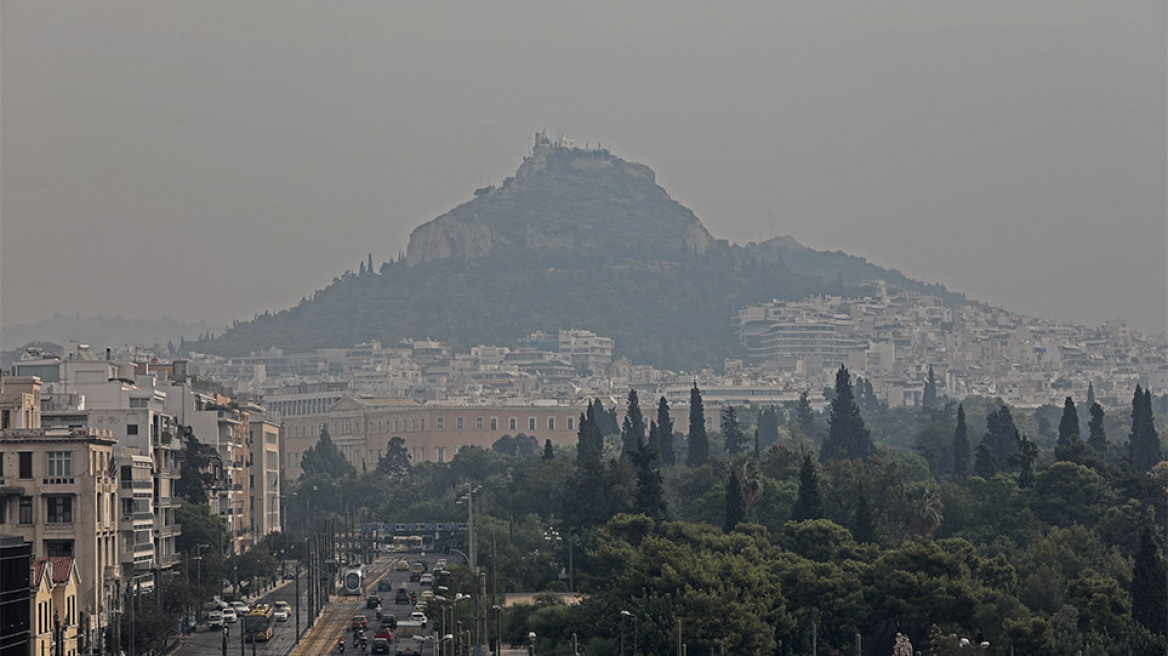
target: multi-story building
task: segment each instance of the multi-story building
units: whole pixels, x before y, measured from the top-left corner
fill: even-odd
[[[413,462],[448,462],[462,448],[469,446],[489,447],[503,435],[523,433],[543,441],[549,438],[555,446],[575,444],[578,418],[583,409],[583,405],[550,403],[542,404],[486,406],[443,404],[422,404],[406,399],[374,398],[346,398],[320,414],[284,417],[284,475],[295,478],[301,474],[300,465],[304,452],[318,443],[322,428],[327,427],[331,439],[358,471],[373,469],[384,454],[390,438],[401,436]]]
[[[50,558],[38,558],[33,561],[30,585],[31,591],[32,655],[77,656],[79,652],[78,611],[77,599],[79,578],[74,559],[70,557],[54,557]]]
[[[253,419],[250,423],[250,504],[251,533],[257,540],[270,533],[282,531],[280,506],[281,490],[281,444],[280,425],[270,421]]]
[[[32,556],[32,545],[21,537],[0,533],[0,656],[29,656],[31,652],[30,642],[31,624],[30,583]]]
[[[88,644],[94,644],[99,626],[108,625],[114,602],[120,598],[119,553],[115,449],[117,442],[109,430],[92,427],[50,428],[35,425],[0,430],[0,521],[5,531],[31,543],[32,553],[38,557],[73,557],[80,575],[77,623]],[[39,407],[40,381],[35,378],[2,378],[7,399],[32,394]]]

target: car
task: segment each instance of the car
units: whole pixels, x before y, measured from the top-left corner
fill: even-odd
[[[374,595],[367,598],[366,605],[366,609],[374,609],[382,605],[382,597]]]
[[[406,571],[410,569],[410,565],[405,559],[400,559],[396,561],[394,568],[397,571]]]
[[[411,603],[410,594],[404,589],[399,589],[395,597],[395,604],[407,604]]]
[[[351,626],[354,629],[367,629],[368,625],[368,621],[365,615],[357,615],[353,616]]]
[[[374,639],[381,638],[391,641],[393,640],[393,635],[391,630],[387,627],[380,627],[375,631],[374,635]]]
[[[420,611],[413,611],[409,617],[410,621],[419,621],[424,624],[427,619],[425,613]]]
[[[238,618],[247,615],[251,611],[251,607],[247,603],[240,601],[236,601],[231,604]]]
[[[284,608],[280,607],[276,607],[273,611],[273,618],[278,622],[283,622],[288,621],[289,617],[289,612]]]
[[[421,592],[419,596],[419,601],[430,601],[435,597],[435,593],[430,588]]]
[[[377,588],[378,591],[387,591],[392,590],[392,581],[384,577],[378,581]]]
[[[392,629],[396,628],[397,622],[396,617],[392,614],[386,614],[383,615],[380,621],[380,627]]]
[[[419,572],[411,572],[409,579],[410,582],[419,582],[422,574]]]
[[[444,569],[447,565],[447,561],[444,557],[437,560],[435,565],[434,570]]]
[[[433,585],[434,575],[428,572],[426,573],[422,573],[419,578],[419,583],[422,585]]]
[[[415,606],[416,610],[421,611],[425,611],[427,607],[427,602],[425,601],[418,601]]]
[[[221,611],[223,617],[223,621],[228,624],[232,624],[238,622],[238,615],[233,607],[228,607]]]
[[[276,601],[273,606],[277,609],[283,609],[287,612],[291,613],[292,611],[290,603],[286,601]]]
[[[221,629],[224,625],[224,615],[222,611],[218,610],[213,610],[208,615],[208,628],[212,630],[217,629]]]
[[[384,638],[374,638],[371,644],[371,654],[390,654],[390,642]]]

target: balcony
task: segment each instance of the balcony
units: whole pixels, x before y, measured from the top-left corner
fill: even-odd
[[[51,477],[42,479],[42,486],[49,487],[58,486],[71,487],[75,485],[75,478],[71,477]]]
[[[177,536],[181,534],[181,524],[174,524],[170,525],[164,526],[154,528],[156,537],[163,538],[173,536]]]
[[[72,522],[54,522],[42,524],[45,535],[64,535],[73,536],[75,529],[75,524]]]

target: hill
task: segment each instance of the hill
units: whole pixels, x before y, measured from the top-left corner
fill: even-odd
[[[464,347],[480,344],[510,344],[533,331],[580,327],[615,339],[618,355],[655,366],[685,370],[715,365],[741,352],[734,336],[733,316],[742,305],[773,299],[792,300],[813,294],[860,294],[862,281],[881,277],[906,287],[960,298],[845,254],[813,251],[788,238],[741,246],[714,239],[692,212],[669,197],[648,167],[616,158],[605,150],[584,150],[551,143],[539,135],[539,144],[515,174],[498,188],[479,189],[473,199],[414,230],[405,259],[384,264],[379,272],[347,273],[293,308],[240,323],[217,338],[186,344],[197,351],[237,356],[276,346],[289,352],[350,345],[371,339],[391,343],[410,337],[439,339]]]

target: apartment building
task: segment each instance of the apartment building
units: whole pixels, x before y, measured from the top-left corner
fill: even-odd
[[[114,451],[117,443],[109,430],[91,427],[75,428],[32,427],[0,429],[0,531],[17,536],[31,543],[32,553],[41,558],[73,558],[81,577],[77,605],[79,630],[91,644],[97,637],[97,628],[110,622],[110,611],[120,597],[118,497]],[[8,380],[5,387],[23,382],[32,391],[40,386],[36,379]]]
[[[0,656],[29,656],[31,623],[30,584],[32,556],[32,545],[20,537],[3,533],[0,525]]]
[[[270,533],[282,531],[280,504],[282,479],[281,472],[281,444],[280,425],[270,421],[253,419],[249,424],[250,434],[250,456],[251,460],[249,469],[251,533],[257,540]]]

